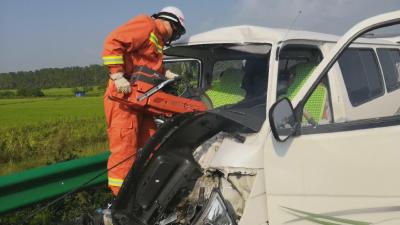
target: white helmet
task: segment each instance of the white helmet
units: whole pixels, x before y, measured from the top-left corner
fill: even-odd
[[[162,9],[161,9],[159,13],[153,15],[154,18],[157,18],[166,20],[170,22],[172,26],[173,30],[173,34],[171,38],[171,41],[179,39],[181,35],[185,34],[186,30],[185,24],[184,21],[184,16],[181,10],[176,7],[172,6],[168,6]]]

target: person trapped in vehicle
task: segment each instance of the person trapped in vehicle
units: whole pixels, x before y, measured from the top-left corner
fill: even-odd
[[[130,20],[126,23],[112,31],[105,40],[102,60],[109,70],[109,80],[104,99],[104,104],[109,142],[109,147],[111,154],[108,160],[108,185],[112,191],[113,195],[116,196],[125,178],[136,158],[136,153],[155,132],[156,125],[152,116],[133,109],[123,104],[110,100],[108,96],[124,97],[130,94],[131,88],[130,80],[135,72],[139,67],[145,67],[160,74],[165,74],[165,78],[172,79],[177,75],[169,71],[164,71],[163,64],[163,49],[165,45],[169,45],[173,41],[179,39],[186,31],[184,20],[184,16],[180,9],[172,6],[169,6],[164,8],[159,12],[151,16],[145,15],[139,15]]]

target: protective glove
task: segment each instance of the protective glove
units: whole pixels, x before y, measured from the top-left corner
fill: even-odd
[[[165,73],[165,77],[168,79],[173,80],[171,79],[175,79],[181,76],[179,75],[174,73],[169,70],[168,69]]]
[[[110,79],[114,81],[116,87],[118,92],[122,93],[127,94],[131,92],[131,85],[129,81],[124,77],[122,72],[118,72],[110,75]]]

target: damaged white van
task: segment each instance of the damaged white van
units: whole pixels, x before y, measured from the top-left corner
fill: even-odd
[[[170,224],[214,225],[309,224],[400,224],[400,180],[398,176],[400,169],[400,108],[400,46],[397,42],[358,37],[375,29],[400,23],[400,10],[368,19],[356,25],[341,38],[331,35],[301,31],[291,31],[250,26],[227,27],[192,36],[187,40],[164,50],[171,58],[166,61],[166,66],[185,77],[188,84],[184,91],[186,95],[196,95],[208,104],[210,111],[178,115],[165,123],[141,151],[112,207],[113,224],[165,225]]]

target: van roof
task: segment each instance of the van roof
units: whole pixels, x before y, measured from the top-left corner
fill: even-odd
[[[382,38],[381,39],[397,43],[398,44],[400,44],[400,36],[396,36],[398,37],[394,37]]]
[[[214,44],[256,43],[269,43],[274,44],[286,40],[304,40],[328,42],[337,42],[339,36],[323,33],[299,30],[290,30],[288,33],[287,29],[272,28],[247,25],[240,25],[238,26],[224,27],[193,35],[173,43],[173,46],[191,45]],[[366,43],[387,44],[393,44],[393,42],[382,40],[376,40],[364,39]]]

